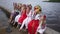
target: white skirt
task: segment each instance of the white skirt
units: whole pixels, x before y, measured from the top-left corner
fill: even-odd
[[[18,21],[21,15],[20,14],[15,17],[15,22],[19,22]]]
[[[31,20],[31,17],[28,17],[24,20],[26,28],[28,28],[28,25]]]
[[[38,32],[43,34],[46,29],[46,27],[43,29],[38,29],[37,33]]]
[[[25,24],[27,30],[28,26],[28,25],[31,20],[31,17],[27,17],[23,22],[20,28],[21,30]]]

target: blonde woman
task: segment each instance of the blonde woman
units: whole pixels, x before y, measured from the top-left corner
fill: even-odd
[[[38,5],[34,7],[34,17],[33,15],[34,19],[29,22],[28,27],[28,34],[37,34],[38,31],[40,34],[44,34],[40,32],[40,29],[44,29],[45,26],[44,24],[44,27],[41,27],[44,23],[45,20],[43,19],[46,18],[41,12],[41,7]],[[42,18],[43,17],[45,18]]]

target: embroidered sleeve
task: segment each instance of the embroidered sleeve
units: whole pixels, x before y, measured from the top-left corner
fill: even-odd
[[[44,14],[43,18],[42,22],[43,20],[41,28],[44,29],[46,25],[45,21],[46,23],[46,16]]]

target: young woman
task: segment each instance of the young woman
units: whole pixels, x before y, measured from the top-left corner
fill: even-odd
[[[41,34],[43,34],[45,32],[46,28],[46,16],[44,15],[42,15],[40,21],[39,25],[37,29],[37,33],[38,32]]]
[[[10,23],[12,26],[15,18],[19,13],[17,7],[17,3],[13,3],[14,9],[11,13],[11,14],[10,18],[8,22],[10,22]]]
[[[26,30],[29,22],[30,21],[32,20],[32,10],[31,12],[32,7],[31,4],[29,5],[27,5],[27,7],[26,11],[27,17],[23,22],[19,30],[21,30],[25,24],[26,29],[25,27]]]
[[[18,21],[18,26],[17,26],[18,28],[20,24],[21,25],[24,19],[27,17],[26,12],[26,6],[27,5],[23,4],[21,9],[22,13]]]
[[[21,13],[21,9],[22,5],[23,4],[19,3],[18,2],[17,7],[19,14],[15,17],[14,24],[12,24],[17,26],[18,22],[19,17],[20,19]]]
[[[43,23],[44,21],[43,21],[45,19],[43,18],[43,20],[42,19],[41,17],[43,17],[42,13],[41,13],[41,7],[38,5],[34,7],[34,14],[33,17],[34,19],[29,22],[29,24],[28,24],[28,34],[37,34],[38,31],[40,34],[43,34],[40,32],[40,27],[41,27],[42,23],[45,24]],[[46,18],[45,16],[44,16]],[[41,25],[40,24],[41,24]],[[40,26],[40,27],[39,27]],[[42,28],[43,29],[43,28]]]
[[[21,15],[21,10],[22,4],[20,2],[18,5],[18,8],[17,8],[20,12],[19,13],[15,18],[15,22],[18,22],[18,20]]]

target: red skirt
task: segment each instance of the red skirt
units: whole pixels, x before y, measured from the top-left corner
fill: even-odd
[[[36,31],[39,25],[39,20],[33,20],[29,22],[28,27],[28,32],[31,34],[35,34]]]
[[[23,21],[27,16],[28,15],[25,14],[21,15],[20,19],[19,17],[18,23],[21,23],[21,25]]]

